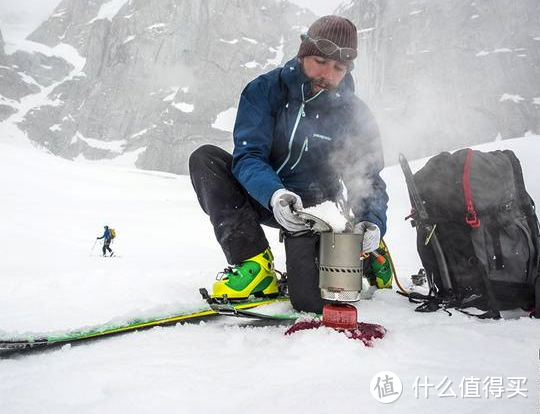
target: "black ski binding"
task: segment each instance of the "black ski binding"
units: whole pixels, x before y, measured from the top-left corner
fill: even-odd
[[[208,303],[212,310],[216,311],[220,314],[236,316],[239,316],[239,311],[235,308],[233,303],[228,299],[226,295],[221,298],[212,298],[209,294],[206,288],[200,288],[199,291],[203,299]]]

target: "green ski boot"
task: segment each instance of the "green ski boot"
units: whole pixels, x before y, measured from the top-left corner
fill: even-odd
[[[246,299],[252,294],[259,296],[277,296],[278,292],[277,279],[273,263],[273,256],[269,247],[265,251],[255,256],[244,261],[238,265],[226,269],[218,275],[218,280],[214,283],[211,297],[216,298],[220,298],[226,296],[230,299]]]

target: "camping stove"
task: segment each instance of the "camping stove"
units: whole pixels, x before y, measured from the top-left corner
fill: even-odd
[[[332,303],[324,305],[322,323],[326,326],[339,329],[357,329],[357,308],[348,303],[358,301],[362,292],[363,272],[362,246],[363,234],[350,232],[336,233],[329,224],[317,217],[305,212],[298,212],[299,216],[311,225],[312,229],[320,233],[319,270],[319,285],[322,299]]]

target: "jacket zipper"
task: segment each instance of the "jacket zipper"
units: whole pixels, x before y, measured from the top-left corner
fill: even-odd
[[[291,166],[290,170],[293,170],[299,163],[302,157],[303,153],[308,151],[308,137],[306,136],[300,152],[299,156],[297,160],[293,166]]]
[[[301,86],[302,102],[297,115],[296,119],[295,124],[291,133],[288,146],[288,154],[285,160],[282,164],[277,170],[276,173],[279,174],[284,167],[289,161],[291,157],[292,151],[292,146],[294,139],[295,134],[299,124],[302,117],[305,117],[305,113],[304,110],[305,104],[313,100],[319,96],[324,90],[321,90],[315,95],[311,98],[305,101],[304,93],[303,84]],[[301,158],[304,150],[304,146],[303,145],[300,155],[299,159],[297,161],[291,168],[292,169],[297,165]],[[304,145],[307,145],[305,142]]]

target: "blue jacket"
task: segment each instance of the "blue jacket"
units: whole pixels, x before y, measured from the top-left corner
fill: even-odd
[[[104,239],[104,242],[107,243],[111,241],[111,233],[109,228],[105,229],[103,234],[102,236],[97,238],[98,239]]]
[[[345,184],[348,199],[357,222],[367,220],[378,225],[383,236],[386,230],[386,213],[388,198],[385,184],[379,174],[384,165],[378,127],[369,109],[354,93],[354,81],[348,73],[335,91],[324,91],[314,96],[309,96],[311,85],[295,57],[284,65],[258,77],[248,84],[241,95],[234,131],[233,174],[253,198],[269,210],[271,196],[278,189],[285,188],[298,194],[306,206],[317,204],[325,200],[337,200]]]

